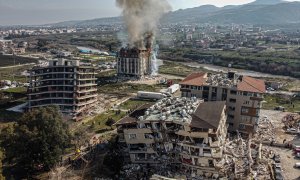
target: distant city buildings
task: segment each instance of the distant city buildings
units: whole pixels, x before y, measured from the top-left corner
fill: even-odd
[[[24,54],[26,52],[27,44],[28,46],[27,42],[21,41],[23,42],[17,43],[15,43],[11,40],[1,40],[0,38],[0,53],[5,54]]]
[[[28,88],[28,106],[29,110],[33,108],[46,106],[53,105],[57,105],[60,109],[67,119],[72,119],[77,121],[82,119],[85,114],[87,113],[97,100],[97,93],[95,73],[95,68],[88,66],[81,66],[79,61],[67,60],[62,59],[58,60],[53,60],[49,61],[49,65],[44,67],[34,67],[30,72],[30,85]]]
[[[256,129],[259,120],[260,110],[262,108],[263,94],[266,92],[265,81],[246,76],[240,76],[232,72],[227,73],[229,74],[217,74],[199,73],[195,73],[191,74],[187,77],[180,83],[181,87],[182,97],[194,97],[202,99],[206,101],[226,101],[227,110],[228,118],[227,116],[228,130],[231,132],[237,132],[247,135],[254,133]]]

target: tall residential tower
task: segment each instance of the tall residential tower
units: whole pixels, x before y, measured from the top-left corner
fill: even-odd
[[[94,104],[97,100],[97,93],[95,73],[95,69],[90,66],[80,66],[79,61],[69,60],[59,59],[61,60],[53,60],[49,61],[49,65],[45,67],[34,67],[30,72],[30,85],[28,89],[28,106],[29,110],[33,108],[52,105],[57,105],[60,109],[67,119],[72,119],[77,121],[82,119],[82,117]]]

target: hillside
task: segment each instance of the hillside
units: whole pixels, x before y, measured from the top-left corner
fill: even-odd
[[[255,24],[276,25],[285,24],[300,23],[300,2],[287,2],[279,0],[259,0],[245,5],[235,6],[226,6],[222,8],[217,7],[212,5],[206,5],[198,7],[181,10],[182,9],[172,12],[165,15],[161,22],[164,24],[173,23],[210,23],[225,24],[229,23],[246,24]],[[92,26],[112,24],[122,24],[122,18],[118,17],[113,17],[111,18],[102,18],[90,20],[82,21],[72,21],[54,24],[51,25],[55,26]]]
[[[282,0],[257,0],[253,2],[248,4],[252,5],[273,5],[285,2]]]
[[[221,8],[217,8],[209,11],[202,6],[195,8],[178,11],[173,12],[167,15],[163,20],[164,23],[213,23],[223,24],[232,23],[243,24],[247,23],[252,24],[267,24],[269,25],[276,24],[300,23],[300,2],[283,2],[285,3],[273,4],[269,5],[256,3],[251,3],[246,5],[240,6],[233,6]]]

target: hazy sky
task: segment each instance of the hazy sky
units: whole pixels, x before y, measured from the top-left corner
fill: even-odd
[[[79,20],[96,18],[103,17],[107,17],[116,16],[120,15],[120,11],[115,5],[115,0],[0,0],[0,25],[30,24],[42,24],[51,23],[70,20]],[[206,4],[212,4],[220,7],[227,5],[235,5],[249,3],[255,0],[168,0],[172,6],[174,10],[187,8],[194,7]]]

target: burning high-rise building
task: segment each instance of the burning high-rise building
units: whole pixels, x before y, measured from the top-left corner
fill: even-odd
[[[153,41],[157,27],[158,22],[162,15],[172,9],[171,8],[166,0],[116,0],[117,4],[123,11],[124,20],[127,28],[128,36],[128,46],[121,49],[117,56],[117,71],[118,75],[125,76],[134,76],[140,78],[146,75],[152,75],[152,54],[154,55],[157,53],[152,53],[152,49]]]
[[[151,56],[151,49],[144,49],[132,48],[126,47],[128,48],[122,48],[117,55],[117,71],[118,75],[123,76],[130,76],[140,78],[145,76],[146,75],[151,75],[152,71]]]

